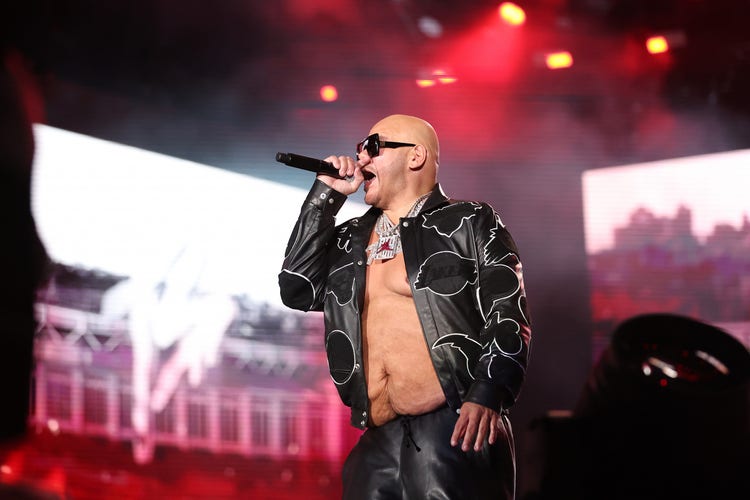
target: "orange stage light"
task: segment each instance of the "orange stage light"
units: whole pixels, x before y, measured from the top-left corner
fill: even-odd
[[[573,58],[570,52],[564,51],[559,52],[549,53],[545,55],[545,60],[546,66],[550,69],[559,69],[568,68],[573,65]]]
[[[421,88],[425,88],[434,86],[438,83],[433,79],[429,79],[423,78],[421,79],[417,79],[416,82],[417,86]]]
[[[499,7],[499,14],[502,21],[507,24],[514,26],[519,26],[524,24],[526,17],[525,11],[517,5],[511,2],[503,2]]]
[[[666,37],[660,35],[658,36],[653,36],[648,38],[646,42],[646,48],[650,54],[658,54],[668,52],[670,47]]]
[[[444,84],[451,84],[456,82],[457,78],[453,76],[441,76],[437,78],[439,83]]]
[[[338,100],[338,92],[335,86],[331,85],[323,85],[320,90],[320,95],[321,99],[325,102],[332,102]]]
[[[433,71],[433,78],[438,82],[442,84],[449,84],[457,82],[457,77],[456,77],[441,69],[437,69]]]
[[[418,87],[423,88],[432,87],[438,85],[446,85],[455,83],[459,79],[451,73],[442,69],[434,69],[428,76],[426,72],[422,72],[420,77],[418,77],[415,81]]]

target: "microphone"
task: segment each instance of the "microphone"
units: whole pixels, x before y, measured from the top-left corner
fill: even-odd
[[[289,166],[305,170],[319,174],[323,174],[337,178],[350,180],[354,177],[342,177],[332,163],[317,159],[291,153],[286,153],[278,152],[276,155],[276,161],[283,163]]]

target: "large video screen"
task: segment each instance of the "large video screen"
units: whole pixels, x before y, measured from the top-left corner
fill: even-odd
[[[591,170],[583,173],[585,240],[591,288],[591,305],[594,322],[593,345],[595,359],[606,346],[613,328],[623,320],[637,314],[669,312],[684,315],[718,326],[750,347],[750,197],[747,190],[750,185],[750,149]]]
[[[348,409],[341,404],[329,376],[325,357],[322,314],[291,311],[280,303],[277,280],[287,240],[307,192],[303,190],[42,125],[35,125],[36,154],[33,169],[33,212],[41,238],[54,264],[51,278],[39,291],[32,416],[33,439],[6,460],[5,480],[12,483],[14,475],[43,488],[73,498],[334,498],[338,495],[341,463],[359,434],[349,423]],[[365,210],[362,204],[348,200],[338,217],[346,219]]]

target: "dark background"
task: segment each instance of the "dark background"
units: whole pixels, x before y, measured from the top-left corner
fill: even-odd
[[[592,365],[590,309],[583,235],[581,173],[588,169],[750,147],[750,122],[750,2],[737,0],[542,0],[522,2],[529,18],[520,30],[500,26],[493,1],[403,0],[244,1],[150,0],[5,2],[2,15],[4,43],[23,53],[36,80],[39,99],[31,103],[35,121],[255,176],[307,188],[312,177],[273,162],[277,150],[316,156],[353,153],[354,144],[383,116],[396,112],[420,115],[434,124],[441,138],[441,182],[449,196],[487,200],[500,212],[521,250],[533,323],[534,341],[528,380],[512,416],[523,454],[523,434],[530,420],[549,410],[572,408]],[[686,41],[667,55],[651,56],[642,48],[645,37],[660,30],[679,31]],[[454,84],[422,89],[413,84],[417,75],[434,67],[446,68],[459,79]],[[542,52],[555,49],[572,51],[574,67],[552,72],[539,64]],[[444,30],[441,38],[426,37],[417,27],[421,15],[439,20]],[[321,84],[337,85],[339,101],[324,104],[317,94]],[[276,261],[278,256],[251,256]]]

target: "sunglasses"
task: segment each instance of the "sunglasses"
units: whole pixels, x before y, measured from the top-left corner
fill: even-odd
[[[380,141],[378,132],[370,135],[357,144],[356,149],[357,155],[363,151],[366,151],[369,157],[373,158],[379,155],[381,148],[390,148],[411,147],[417,144],[399,142],[385,141]]]

